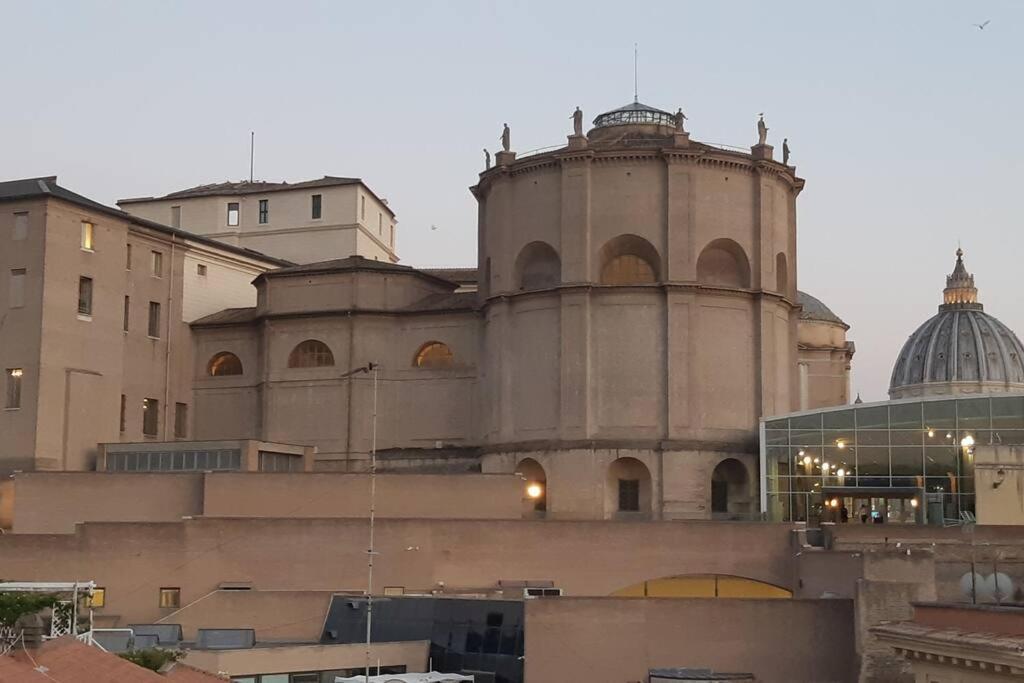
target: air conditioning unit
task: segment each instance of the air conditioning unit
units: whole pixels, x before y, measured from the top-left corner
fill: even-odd
[[[563,595],[562,589],[558,588],[550,588],[528,587],[523,589],[523,597],[526,598],[551,597],[555,597]]]

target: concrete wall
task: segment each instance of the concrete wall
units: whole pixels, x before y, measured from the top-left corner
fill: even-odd
[[[285,474],[214,473],[205,477],[205,515],[212,517],[278,517],[301,518],[364,517],[369,511],[369,477],[365,475],[333,473]],[[452,518],[495,519],[517,519],[521,517],[521,480],[516,476],[463,474],[459,475],[385,474],[377,476],[376,514],[382,518],[390,517],[436,519]]]
[[[846,340],[846,326],[831,322],[801,319],[798,325],[798,355],[799,411],[848,404],[853,399],[849,394],[849,374],[853,353],[852,347]]]
[[[616,683],[646,680],[650,667],[690,667],[755,674],[757,681],[765,683],[819,683],[856,681],[857,662],[853,644],[853,608],[850,600],[556,598],[531,600],[526,603],[525,675],[527,681],[575,681],[590,683]]]
[[[380,519],[376,531],[375,587],[402,586],[409,592],[494,593],[500,581],[549,581],[574,596],[602,596],[649,579],[689,574],[724,574],[749,578],[788,588],[793,573],[787,525],[702,522],[670,523]],[[223,582],[250,582],[258,590],[363,590],[366,584],[366,520],[201,518],[175,523],[89,523],[78,526],[74,535],[0,534],[0,575],[10,580],[67,581],[67,567],[74,567],[76,578],[93,580],[106,589],[105,614],[116,615],[119,624],[152,622],[171,611],[158,608],[159,588],[180,585],[182,606],[206,596]]]
[[[201,600],[186,605],[160,619],[158,623],[181,624],[183,640],[190,641],[196,639],[198,629],[226,626],[233,628],[249,628],[254,630],[256,641],[262,643],[284,642],[288,643],[319,642],[333,593],[329,591],[271,590],[217,590]]]
[[[189,322],[227,308],[247,307],[256,306],[256,291],[251,282],[258,274],[265,271],[265,267],[253,262],[247,262],[241,258],[231,258],[224,252],[202,247],[197,243],[192,243],[184,259],[182,321]],[[205,267],[205,275],[199,272],[199,266]]]
[[[292,644],[242,650],[203,651],[190,649],[183,661],[189,665],[216,674],[222,672],[232,676],[281,673],[319,671],[338,669],[356,669],[366,665],[366,645],[347,644],[336,645]],[[410,641],[398,643],[374,643],[369,654],[374,665],[379,659],[382,666],[405,666],[408,672],[426,671],[429,648],[429,641]]]
[[[73,534],[76,524],[87,522],[172,522],[187,517],[363,518],[369,514],[369,478],[363,474],[319,473],[171,473],[21,473],[0,489],[0,522],[9,514],[15,534]],[[378,475],[376,511],[378,518],[474,519],[518,519],[521,515],[521,479],[504,475]]]
[[[1024,525],[1024,448],[1000,446],[980,446],[975,448],[975,476],[976,508],[978,523],[988,525]]]
[[[77,523],[135,521],[141,522],[178,521],[183,517],[203,514],[203,473],[141,473],[123,474],[62,472],[58,473],[21,473],[14,480],[14,532],[18,534],[71,534]]]

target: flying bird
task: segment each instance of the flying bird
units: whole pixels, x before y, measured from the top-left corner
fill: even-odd
[[[430,228],[432,230],[430,231],[435,231],[438,229],[437,226],[432,224]]]
[[[978,30],[984,30],[984,29],[990,22],[990,20],[987,20],[980,24],[973,24],[971,25],[980,29]]]

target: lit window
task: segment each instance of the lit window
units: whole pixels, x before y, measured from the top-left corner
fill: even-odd
[[[143,401],[143,434],[147,436],[157,436],[159,424],[159,400],[152,398],[145,398]]]
[[[175,408],[175,438],[187,438],[188,411],[188,406],[184,403],[176,403]]]
[[[317,340],[306,340],[295,347],[289,356],[288,367],[293,368],[325,367],[334,365],[333,354],[327,345]]]
[[[84,277],[79,277],[78,314],[86,316],[91,316],[92,312],[92,305],[93,283],[92,278]]]
[[[601,274],[601,283],[606,284],[613,284],[620,285],[654,283],[656,280],[653,267],[647,261],[638,255],[624,254],[611,259],[603,268]]]
[[[26,269],[13,269],[10,271],[9,290],[9,304],[11,308],[19,308],[24,306],[24,293]]]
[[[158,278],[162,277],[162,252],[156,251],[151,251],[151,275]]]
[[[239,203],[232,202],[227,204],[227,226],[239,226]]]
[[[171,226],[177,228],[181,227],[181,206],[170,206],[171,214]]]
[[[6,370],[6,409],[19,409],[21,406],[21,389],[22,385],[23,369],[19,368],[11,368]]]
[[[207,276],[207,266],[204,264],[197,264],[197,275],[203,277]]]
[[[14,214],[14,225],[12,239],[16,241],[24,240],[27,238],[28,226],[28,212],[20,212]]]
[[[129,331],[130,309],[130,297],[126,295],[124,298],[123,321],[123,331]]]
[[[446,344],[439,342],[430,342],[421,347],[416,356],[414,362],[415,367],[430,369],[444,369],[451,368],[454,363],[453,355],[451,350]]]
[[[180,608],[180,588],[176,587],[164,587],[160,588],[159,599],[159,608]]]
[[[126,395],[122,394],[120,397],[120,415],[119,424],[120,432],[123,433],[126,431],[126,414],[127,404]]]
[[[239,375],[243,374],[243,367],[239,358],[234,354],[230,352],[220,352],[211,358],[208,364],[208,374],[211,376],[218,376]]]
[[[105,588],[101,587],[95,587],[92,592],[92,594],[87,601],[88,606],[95,609],[98,608],[103,608],[105,605]]]
[[[156,302],[150,302],[149,305],[148,332],[148,337],[159,338],[160,336],[161,303]]]
[[[267,224],[269,219],[269,200],[265,199],[260,199],[258,207],[258,222],[261,224]]]
[[[322,195],[316,194],[311,197],[311,219],[320,219],[322,216]]]
[[[625,512],[636,512],[640,510],[640,481],[637,479],[619,479],[618,504],[618,510]]]
[[[125,270],[132,270],[132,245],[129,243],[126,250],[126,261]]]
[[[94,225],[90,222],[83,221],[81,224],[81,247],[83,250],[92,251],[94,247]]]

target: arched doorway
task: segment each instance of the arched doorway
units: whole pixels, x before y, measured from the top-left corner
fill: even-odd
[[[606,518],[650,518],[652,509],[651,490],[651,475],[646,465],[638,459],[630,457],[621,457],[612,462],[608,469],[605,504]]]
[[[749,479],[746,467],[738,460],[734,458],[727,458],[719,463],[714,469],[711,480],[711,510],[714,517],[726,519],[735,518],[745,518],[749,515],[750,507]]]
[[[541,464],[532,458],[526,458],[517,465],[516,472],[523,477],[522,511],[524,518],[545,517],[547,512],[548,488],[545,470]]]

